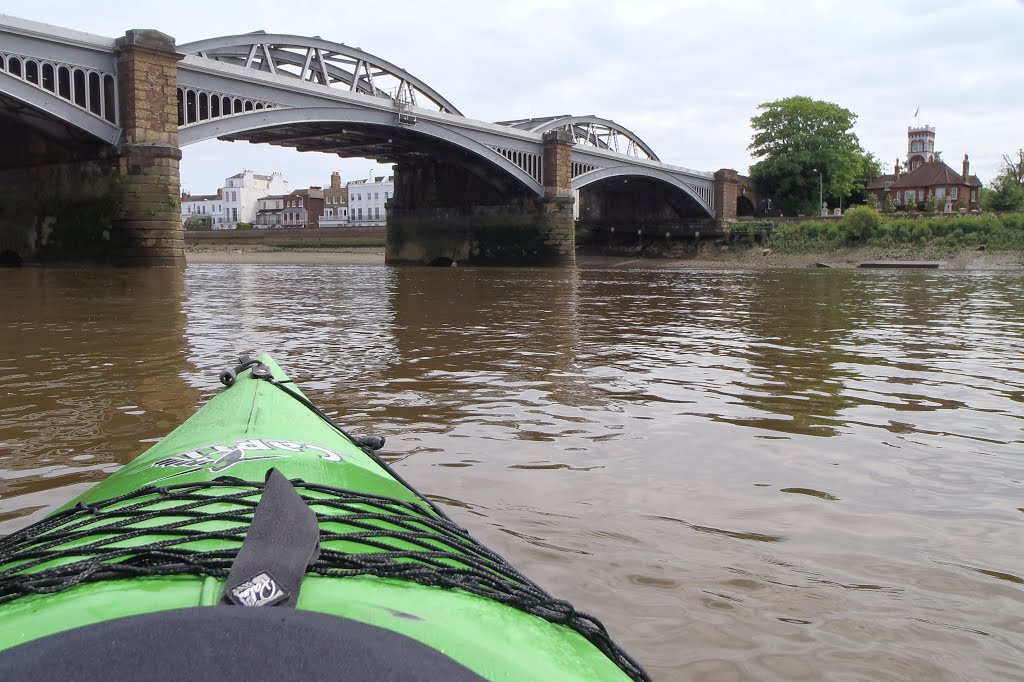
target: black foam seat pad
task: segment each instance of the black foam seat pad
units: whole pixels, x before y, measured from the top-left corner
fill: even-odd
[[[484,679],[444,654],[413,639],[385,629],[326,614],[282,608],[215,606],[164,611],[99,623],[52,635],[0,652],[0,678],[6,681],[42,682],[46,680],[73,680],[77,682],[110,682],[116,680],[158,682],[204,681],[221,682],[268,680],[334,680],[342,682],[480,682]]]

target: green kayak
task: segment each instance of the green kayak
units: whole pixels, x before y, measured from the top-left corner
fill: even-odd
[[[648,680],[644,670],[612,641],[600,622],[550,595],[472,537],[405,482],[375,454],[383,439],[352,437],[316,408],[265,353],[221,374],[225,389],[174,431],[122,469],[38,523],[0,540],[0,676],[4,679],[164,679],[499,680]]]

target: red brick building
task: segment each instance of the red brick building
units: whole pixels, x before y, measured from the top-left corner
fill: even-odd
[[[318,228],[320,219],[324,211],[324,190],[319,187],[312,187],[308,189],[296,190],[283,197],[284,201],[281,223],[281,227]]]
[[[934,199],[940,211],[953,212],[961,208],[976,211],[979,207],[979,195],[982,184],[976,175],[970,175],[969,158],[965,153],[960,173],[935,157],[934,148],[935,129],[929,126],[908,128],[908,143],[907,172],[903,172],[897,158],[894,174],[872,178],[867,187],[869,193],[883,206],[889,199],[897,209],[909,210],[923,208],[928,199]]]

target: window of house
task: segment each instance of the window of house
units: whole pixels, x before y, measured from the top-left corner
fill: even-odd
[[[358,219],[360,219],[361,221],[362,217],[363,209],[359,207],[358,212]]]
[[[943,187],[937,187],[939,188],[935,188],[934,194],[936,198],[944,198],[945,196],[945,188]]]
[[[955,186],[951,188],[950,193],[951,198],[955,200],[958,199],[958,187],[955,187]]]
[[[379,192],[375,192],[374,194],[374,198],[375,200],[379,200]]]
[[[238,213],[237,208],[232,208],[232,222],[237,222],[238,220]]]
[[[970,197],[970,201],[974,203],[977,199],[977,197],[976,190],[971,190]]]
[[[909,205],[916,202],[915,194],[915,190],[907,190],[904,195],[905,197],[904,202]]]
[[[380,218],[380,209],[379,207],[375,207],[375,218],[379,220]]]

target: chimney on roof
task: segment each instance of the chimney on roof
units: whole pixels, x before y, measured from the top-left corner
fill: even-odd
[[[330,185],[331,189],[340,189],[341,184],[340,183],[340,172],[334,171],[331,175],[331,181]]]
[[[962,179],[965,184],[968,182],[970,165],[969,158],[967,154],[965,154],[962,167]]]
[[[894,183],[899,181],[900,171],[900,162],[899,158],[896,159],[894,170]]]

